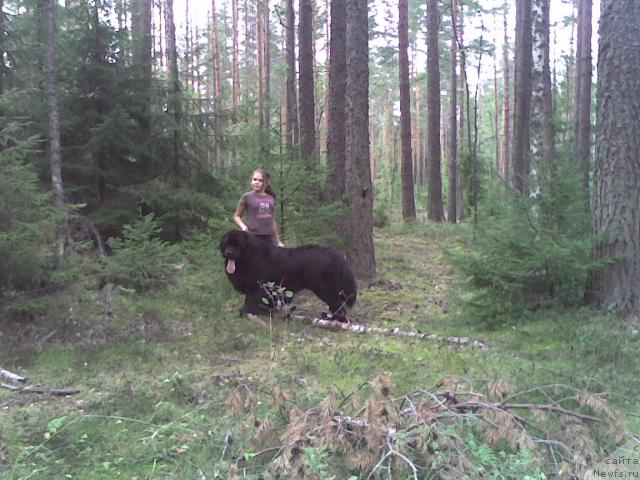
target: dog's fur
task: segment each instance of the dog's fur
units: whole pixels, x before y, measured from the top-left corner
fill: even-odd
[[[262,298],[266,296],[259,283],[274,282],[277,286],[282,286],[294,293],[306,289],[310,290],[329,306],[331,318],[346,321],[346,306],[352,307],[356,300],[357,290],[355,279],[345,259],[335,248],[317,245],[308,245],[292,248],[285,248],[272,246],[240,230],[232,230],[225,234],[220,243],[220,250],[225,259],[225,266],[228,278],[235,290],[245,294],[243,313],[259,314],[265,307]]]

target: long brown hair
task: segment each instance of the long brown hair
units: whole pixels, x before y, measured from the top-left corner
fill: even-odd
[[[276,194],[271,184],[271,175],[269,171],[264,168],[260,167],[255,170],[252,174],[259,173],[262,175],[263,180],[265,184],[265,193],[269,194],[275,199],[277,198]]]

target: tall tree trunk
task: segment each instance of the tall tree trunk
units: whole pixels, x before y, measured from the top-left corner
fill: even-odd
[[[299,5],[299,97],[300,106],[299,108],[300,124],[300,154],[302,159],[307,159],[314,155],[316,146],[315,133],[315,113],[313,60],[313,31],[312,18],[313,16],[311,0],[300,0]]]
[[[211,7],[212,22],[211,33],[211,38],[213,58],[213,66],[214,74],[213,78],[214,92],[214,134],[216,150],[216,163],[218,167],[224,167],[226,163],[224,148],[224,135],[223,137],[224,125],[222,113],[224,108],[223,103],[223,92],[221,52],[220,42],[218,36],[218,19],[216,5],[216,0],[211,0]]]
[[[457,65],[457,11],[458,9],[457,0],[451,0],[452,36],[450,46],[451,64],[450,91],[449,146],[449,187],[448,210],[448,221],[451,223],[457,223],[457,172],[458,168],[457,161],[457,111],[458,107],[457,100],[457,75],[456,71]]]
[[[414,101],[415,109],[415,126],[413,129],[415,136],[415,143],[416,147],[413,152],[414,156],[415,183],[420,186],[424,185],[423,139],[422,130],[422,120],[421,105],[422,101],[421,94],[421,89],[419,83],[415,87]]]
[[[183,67],[184,73],[184,85],[186,90],[189,90],[192,86],[190,83],[191,77],[190,72],[193,67],[192,60],[192,47],[190,43],[190,21],[189,8],[190,0],[184,0],[185,12],[184,38],[185,42],[184,55],[184,63]]]
[[[458,103],[460,104],[459,113],[459,140],[462,145],[470,145],[469,141],[465,142],[465,137],[467,112],[463,105],[469,105],[467,82],[467,65],[464,41],[464,1],[459,4],[459,24],[456,29],[456,34],[458,46],[460,53],[460,91],[461,95]],[[457,197],[456,202],[457,220],[462,221],[465,217],[465,188],[466,184],[465,173],[458,163],[457,174]],[[471,151],[466,154],[470,157]]]
[[[238,0],[232,0],[232,38],[233,36],[232,45],[232,104],[234,121],[236,119],[237,111],[240,95],[240,79],[239,56],[238,27]]]
[[[427,118],[429,169],[428,214],[429,219],[441,223],[444,219],[442,195],[441,164],[440,123],[440,115],[441,109],[440,92],[439,48],[438,39],[439,21],[438,0],[427,0],[427,83],[428,87],[427,98],[428,120]]]
[[[591,103],[592,69],[591,39],[592,27],[592,0],[579,0],[578,13],[577,54],[576,71],[577,75],[576,82],[576,111],[574,156],[576,168],[582,173],[582,188],[586,206],[588,211],[590,202],[589,183],[589,174],[591,163],[590,147],[591,143]]]
[[[532,15],[531,0],[516,0],[516,48],[514,97],[515,101],[512,162],[513,172],[513,187],[523,195],[528,195],[528,179],[530,167],[529,155],[530,151],[530,118],[531,96],[532,46]]]
[[[270,15],[269,0],[264,0],[263,7],[262,23],[263,35],[263,73],[262,71],[264,90],[264,108],[263,112],[264,116],[263,122],[267,143],[270,141],[271,119],[271,115],[270,111],[271,105],[271,92],[270,88],[271,84],[271,34]]]
[[[250,14],[254,10],[249,6],[253,4],[253,0],[244,0],[244,24],[245,30],[244,34],[245,40],[245,82],[244,80],[245,90],[244,95],[245,99],[251,98],[253,90],[252,85],[256,85],[256,79],[252,76],[255,66],[255,61],[256,57],[249,52],[256,52],[255,33],[256,23]]]
[[[0,95],[4,94],[5,84],[5,79],[7,68],[5,61],[5,53],[6,53],[4,44],[5,40],[5,25],[4,4],[4,0],[0,0]]]
[[[640,207],[640,137],[637,133],[640,129],[640,50],[638,42],[640,38],[640,3],[636,0],[602,0],[601,7],[597,78],[597,104],[594,227],[595,235],[607,235],[595,252],[598,259],[612,259],[597,276],[593,284],[592,297],[598,305],[635,316],[640,315]]]
[[[510,126],[511,114],[510,109],[511,97],[510,74],[509,49],[509,44],[507,18],[507,13],[508,7],[506,1],[503,5],[503,22],[504,30],[503,53],[503,67],[504,87],[503,110],[503,165],[503,176],[506,183],[510,185],[511,179],[511,154],[510,150],[511,134]]]
[[[151,5],[158,8],[157,25],[155,23],[155,13],[152,9],[152,22],[154,22],[152,26],[153,39],[152,40],[154,44],[154,59],[158,66],[162,71],[164,68],[164,36],[163,32],[164,27],[163,20],[163,4],[162,0],[156,0],[156,3]]]
[[[181,136],[180,131],[182,119],[182,106],[180,98],[181,92],[178,65],[178,57],[176,43],[176,37],[173,6],[173,0],[165,0],[164,10],[165,18],[165,35],[168,72],[169,88],[169,93],[168,112],[174,116],[173,137],[174,183],[176,187],[182,186],[182,178],[185,173],[184,168],[181,149]],[[176,229],[176,237],[180,236],[179,225]]]
[[[327,200],[332,203],[343,199],[345,191],[345,136],[346,126],[345,97],[347,78],[346,51],[346,5],[344,0],[331,0],[330,27],[329,69],[329,91],[327,121],[327,161],[329,172],[327,184]]]
[[[347,0],[346,24],[347,22],[346,39],[347,51],[346,55],[347,69],[346,102],[346,190],[348,198],[349,214],[347,240],[347,259],[356,277],[360,279],[373,279],[376,273],[375,254],[373,239],[373,197],[370,166],[369,137],[369,81],[368,18],[367,0]]]
[[[493,126],[495,135],[494,136],[495,162],[495,174],[499,176],[502,170],[500,148],[499,114],[500,108],[500,104],[498,80],[498,52],[496,47],[493,52],[493,70],[494,78],[493,76],[494,96],[494,105]],[[497,44],[497,37],[495,34],[496,30],[494,28],[494,44]]]
[[[286,146],[291,149],[298,144],[299,135],[298,118],[298,109],[296,89],[295,45],[295,17],[294,0],[287,0],[286,34],[285,38],[286,44],[286,58],[287,66],[286,89]]]
[[[399,75],[400,109],[401,170],[402,186],[402,215],[404,220],[412,221],[416,219],[416,211],[414,197],[413,168],[412,163],[411,132],[411,91],[409,73],[408,46],[408,0],[399,0],[399,20],[398,24],[399,48]]]
[[[549,46],[550,35],[549,16],[550,5],[549,0],[533,0],[532,7],[532,70],[531,74],[532,86],[531,113],[531,156],[538,180],[536,187],[543,187],[540,183],[540,174],[545,171],[550,172],[553,160],[554,148],[552,97],[550,71]]]
[[[264,73],[264,41],[263,18],[263,4],[264,0],[257,0],[256,9],[256,38],[257,60],[258,95],[258,103],[259,125],[264,138],[265,99],[265,89],[263,71]],[[263,150],[266,148],[263,137],[262,146]]]
[[[65,211],[64,190],[63,186],[60,131],[60,124],[58,100],[56,46],[57,39],[56,12],[57,2],[53,0],[45,0],[44,5],[46,24],[46,55],[44,63],[44,72],[46,84],[46,96],[49,120],[49,146],[52,188],[54,197],[54,205],[60,214],[64,215]],[[61,225],[58,230],[57,241],[57,253],[60,258],[64,253],[65,227]]]

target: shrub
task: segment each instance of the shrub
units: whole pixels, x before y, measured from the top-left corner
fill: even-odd
[[[25,161],[39,149],[39,139],[35,137],[24,139],[17,138],[21,124],[15,122],[0,125],[0,143],[3,147],[0,151],[0,235],[0,289],[21,290],[39,286],[48,281],[53,262],[56,224],[62,219],[55,212],[52,205],[51,195],[42,191],[39,186],[35,169]]]
[[[172,265],[176,257],[177,247],[162,241],[159,237],[161,229],[153,213],[140,217],[134,224],[124,226],[122,238],[113,238],[109,240],[108,244],[113,254],[104,258],[110,280],[124,287],[139,290],[145,290],[167,284],[173,274]]]
[[[558,170],[548,183],[549,187],[534,197],[519,197],[515,194],[509,195],[502,188],[488,194],[480,212],[487,212],[476,227],[469,231],[469,236],[463,245],[449,251],[449,258],[472,286],[473,293],[465,304],[473,308],[474,314],[488,317],[520,313],[547,305],[566,306],[581,304],[588,275],[602,265],[591,259],[591,251],[596,242],[589,229],[589,220],[579,188],[579,178],[571,166],[558,166]]]

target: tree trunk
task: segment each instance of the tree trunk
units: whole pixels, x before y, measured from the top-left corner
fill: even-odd
[[[295,19],[294,0],[287,0],[286,51],[287,72],[286,85],[286,146],[290,149],[297,145],[299,140],[298,113],[298,109],[296,89],[295,45]]]
[[[549,29],[549,13],[550,5],[549,0],[533,0],[532,7],[532,70],[531,74],[532,86],[531,113],[531,157],[537,178],[535,187],[544,187],[540,183],[540,174],[545,171],[550,172],[553,160],[554,150],[553,119],[549,51],[550,34]]]
[[[424,175],[423,148],[422,121],[421,104],[422,100],[421,95],[421,89],[419,83],[415,87],[414,103],[415,105],[415,127],[412,129],[415,135],[415,143],[416,147],[413,152],[414,156],[415,183],[420,186],[424,185]]]
[[[216,5],[216,0],[212,0],[211,5],[212,24],[211,31],[211,39],[213,58],[213,73],[214,97],[213,101],[214,107],[214,134],[216,150],[216,163],[218,167],[224,167],[226,163],[224,151],[224,139],[223,135],[224,127],[222,114],[223,108],[223,98],[221,56],[221,50],[218,35],[218,19]]]
[[[466,82],[467,80],[467,65],[464,42],[464,2],[459,2],[459,24],[456,29],[456,34],[460,56],[460,97],[458,103],[460,104],[459,113],[459,125],[458,129],[459,135],[459,142],[463,145],[469,145],[469,142],[465,142],[465,129],[467,113],[463,105],[468,105],[468,95]],[[458,163],[457,174],[457,196],[456,200],[457,220],[459,223],[465,219],[465,188],[466,184],[465,173]],[[471,152],[466,153],[470,156]]]
[[[56,12],[57,2],[53,0],[46,0],[44,4],[46,23],[46,37],[47,43],[44,70],[46,85],[46,96],[49,120],[49,147],[52,187],[54,198],[54,205],[60,214],[64,215],[65,211],[64,190],[63,186],[60,131],[60,124],[58,100],[56,46],[57,39]],[[60,258],[64,253],[65,226],[61,225],[58,230],[57,241],[57,253]]]
[[[441,109],[440,92],[439,49],[438,39],[439,21],[438,0],[428,0],[427,5],[427,83],[428,87],[427,100],[428,119],[427,117],[429,167],[428,214],[429,219],[441,223],[444,219],[442,196],[441,163],[440,124],[440,113]]]
[[[511,134],[510,126],[511,114],[510,110],[511,96],[510,75],[509,52],[509,44],[507,24],[507,1],[503,6],[503,21],[504,31],[503,54],[503,67],[504,87],[503,110],[503,173],[504,180],[508,185],[511,181],[511,171],[510,167],[511,161],[511,154],[510,150]]]
[[[5,48],[4,44],[5,38],[5,18],[3,9],[4,7],[4,0],[0,0],[0,95],[4,94],[5,82],[5,77],[7,69],[5,62]]]
[[[457,0],[451,0],[452,35],[450,47],[451,63],[450,91],[449,146],[449,187],[448,210],[448,221],[451,223],[457,223],[457,170],[458,168],[457,161],[457,75],[456,71],[457,65]]]
[[[180,83],[178,67],[178,58],[176,44],[175,24],[173,14],[173,0],[165,0],[164,10],[165,18],[165,33],[166,47],[169,87],[169,92],[168,113],[173,115],[174,119],[173,132],[174,181],[175,187],[179,187],[183,184],[181,180],[184,173],[184,169],[181,148],[181,136],[180,131],[182,118],[182,105],[179,97],[180,93]],[[177,228],[177,237],[180,237],[179,226]]]
[[[640,50],[640,3],[636,0],[602,0],[601,7],[597,78],[597,104],[594,227],[595,235],[607,235],[595,252],[598,259],[612,259],[597,276],[593,282],[591,295],[598,305],[636,316],[640,314],[640,208],[640,137],[638,133],[640,129]]]
[[[368,17],[367,0],[347,0],[347,9],[346,16],[347,28],[346,32],[347,48],[346,59],[347,67],[346,104],[346,190],[348,198],[349,212],[347,243],[347,259],[356,277],[360,279],[370,279],[375,277],[376,270],[373,237],[373,197],[370,166],[369,137],[369,92]]]
[[[264,89],[264,107],[263,111],[264,119],[263,118],[264,131],[266,135],[267,146],[270,141],[271,119],[271,115],[270,111],[271,103],[270,87],[271,81],[271,61],[270,56],[271,48],[271,34],[270,17],[269,0],[264,0],[263,7],[262,21],[263,39],[262,48],[263,46],[263,69],[262,73]]]
[[[256,6],[256,38],[257,60],[258,95],[258,111],[260,128],[264,137],[265,104],[265,81],[263,73],[264,71],[264,54],[265,50],[264,45],[263,12],[263,4],[264,0],[258,0]],[[263,137],[262,144],[263,152],[266,148]]]
[[[592,25],[592,0],[579,0],[578,13],[577,54],[576,71],[577,75],[576,82],[576,116],[574,154],[576,168],[581,172],[583,181],[582,186],[586,209],[589,210],[590,197],[589,188],[589,173],[591,165],[590,149],[591,145],[591,103],[592,69],[591,41]]]
[[[513,172],[513,187],[523,195],[529,195],[528,179],[530,167],[529,155],[530,151],[531,72],[532,68],[532,15],[531,0],[516,0],[516,45],[514,97],[515,101],[512,162]]]
[[[329,172],[327,184],[327,201],[334,202],[342,200],[345,192],[345,135],[346,127],[345,96],[347,79],[346,52],[346,5],[344,0],[331,0],[329,66],[329,89],[327,121],[327,161]]]
[[[414,197],[411,138],[411,91],[409,73],[408,46],[408,0],[399,0],[399,20],[398,24],[399,48],[399,75],[400,107],[401,121],[400,119],[401,161],[402,195],[402,216],[405,221],[412,221],[416,219],[416,211]]]
[[[314,155],[316,146],[315,135],[315,113],[313,60],[313,40],[312,9],[311,0],[300,0],[299,5],[299,97],[300,106],[299,108],[300,124],[300,154],[302,159],[307,159]]]
[[[234,121],[236,119],[237,111],[240,95],[240,78],[239,55],[238,28],[238,0],[232,0],[232,104]]]

